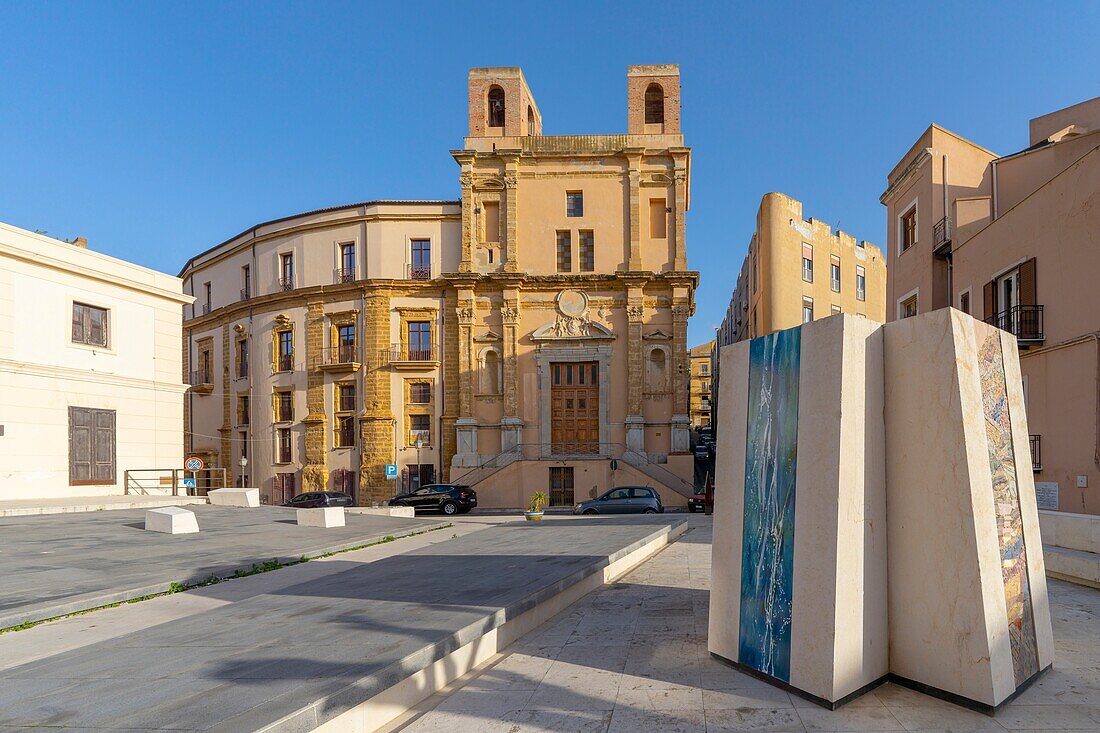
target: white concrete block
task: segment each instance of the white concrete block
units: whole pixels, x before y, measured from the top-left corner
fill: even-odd
[[[223,488],[209,491],[207,495],[212,505],[244,507],[249,508],[260,506],[259,488]]]
[[[345,513],[343,507],[325,507],[319,508],[297,509],[297,525],[327,528],[341,527],[345,526]]]
[[[199,529],[194,512],[178,507],[173,506],[147,510],[145,520],[145,530],[171,534],[198,533]]]
[[[348,513],[411,518],[415,517],[415,509],[412,507],[400,506],[386,507],[350,507],[346,509]]]

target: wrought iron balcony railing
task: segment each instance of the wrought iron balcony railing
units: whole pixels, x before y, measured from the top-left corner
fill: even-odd
[[[996,314],[985,319],[986,322],[1011,333],[1022,343],[1038,343],[1044,341],[1043,305],[1017,305]]]
[[[292,371],[294,367],[294,358],[293,353],[289,354],[282,354],[278,356],[276,365],[278,371]]]
[[[194,387],[208,386],[213,384],[212,375],[212,371],[208,368],[199,368],[201,369],[191,370],[189,377],[189,384]]]
[[[317,365],[323,368],[327,367],[332,368],[353,368],[360,363],[359,350],[355,344],[339,344],[336,346],[323,348]]]
[[[349,283],[355,281],[356,277],[356,273],[354,268],[338,268],[334,270],[334,283]]]
[[[950,227],[951,223],[949,216],[945,216],[933,226],[933,254],[942,254],[950,251],[951,237]]]
[[[430,265],[426,266],[408,264],[407,267],[407,278],[415,280],[429,280],[432,278]]]
[[[432,345],[424,346],[404,346],[400,344],[393,344],[390,348],[381,350],[379,354],[380,363],[384,364],[398,362],[432,362],[438,359],[436,348]]]
[[[250,288],[245,287],[240,290],[240,298],[242,301],[251,299],[251,295]]]
[[[1029,436],[1030,449],[1033,469],[1033,472],[1038,472],[1042,470],[1041,447],[1041,435],[1033,434]]]
[[[281,290],[285,292],[292,291],[294,288],[294,277],[288,278],[280,278],[279,283]]]
[[[202,306],[202,311],[203,315],[208,315],[211,311],[212,307],[210,303],[204,303]]]

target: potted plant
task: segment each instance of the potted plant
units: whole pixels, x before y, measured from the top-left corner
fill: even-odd
[[[538,491],[533,494],[527,511],[524,512],[525,520],[532,521],[542,520],[544,513],[544,508],[547,502],[547,498],[544,492]]]

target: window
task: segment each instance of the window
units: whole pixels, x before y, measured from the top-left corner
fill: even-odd
[[[751,271],[752,292],[755,293],[758,288],[756,254],[754,250],[751,254],[751,263],[750,267]]]
[[[112,485],[116,483],[116,411],[69,406],[69,485]]]
[[[344,364],[348,364],[355,361],[356,341],[356,328],[354,324],[344,324],[337,327],[337,358],[339,363]]]
[[[566,193],[567,199],[567,217],[583,217],[583,192],[577,191],[570,191]]]
[[[840,292],[841,288],[841,264],[839,256],[831,255],[831,262],[830,266],[831,278],[831,289],[835,292]]]
[[[665,239],[667,236],[667,212],[666,201],[663,197],[658,199],[650,199],[650,237],[656,239]]]
[[[549,467],[549,506],[571,506],[574,502],[574,467]]]
[[[353,243],[344,243],[340,245],[340,265],[338,273],[338,282],[351,282],[355,280],[356,262],[355,244]]]
[[[812,321],[814,316],[813,309],[813,298],[803,297],[802,314],[802,323],[808,323]]]
[[[652,83],[646,88],[644,99],[644,104],[645,124],[662,124],[664,121],[664,95],[662,87],[656,83]]]
[[[335,447],[341,448],[354,447],[355,443],[354,415],[338,415],[336,419]]]
[[[838,314],[842,312],[842,310],[841,306],[836,305],[832,305],[831,308],[831,314]]]
[[[238,433],[238,439],[240,448],[239,455],[240,458],[249,458],[248,441],[248,434],[245,430]],[[247,481],[243,485],[248,486]]]
[[[494,85],[490,89],[488,93],[488,127],[504,127],[505,123],[505,96],[502,88]]]
[[[960,294],[959,309],[966,314],[970,314],[970,291],[968,290]]]
[[[247,339],[242,339],[237,341],[237,374],[238,378],[243,378],[248,376],[249,368],[249,343]]]
[[[280,255],[280,284],[283,290],[287,291],[294,288],[294,258],[293,253],[284,253]]]
[[[571,272],[571,237],[569,231],[557,231],[557,272]]]
[[[106,347],[108,343],[108,313],[106,309],[74,302],[72,318],[72,342],[86,345]]]
[[[856,268],[856,295],[858,301],[866,301],[866,279],[865,268],[857,265]]]
[[[811,244],[803,243],[802,268],[802,279],[806,282],[813,282],[813,248]]]
[[[917,240],[917,211],[915,204],[900,217],[900,249],[902,253],[907,250],[915,244]]]
[[[241,268],[241,282],[242,286],[241,293],[241,300],[248,300],[251,296],[251,287],[250,266],[246,265]]]
[[[212,309],[212,286],[210,282],[206,282],[203,286],[204,296],[203,308],[202,309],[204,315],[209,313]]]
[[[290,463],[292,459],[291,444],[291,430],[288,428],[280,428],[276,431],[277,437],[276,462],[284,464]]]
[[[419,446],[426,447],[430,445],[430,424],[431,416],[426,414],[415,414],[409,416],[409,440],[408,444],[413,447]]]
[[[237,402],[237,425],[246,425],[250,424],[250,398],[247,396],[239,396]]]
[[[414,492],[423,486],[429,486],[435,482],[435,473],[433,464],[408,464],[406,468],[409,490]],[[430,495],[432,491],[429,487],[424,490],[424,495]]]
[[[356,385],[352,383],[337,385],[337,411],[354,411],[356,408]]]
[[[902,301],[899,305],[899,318],[908,318],[917,315],[918,311],[918,296],[915,294]]]
[[[527,113],[527,119],[528,125],[527,134],[532,135],[536,134],[535,130],[536,124],[534,112],[532,107],[528,104]]]
[[[484,220],[485,241],[491,243],[498,243],[500,227],[499,214],[500,211],[499,202],[494,201],[483,203]]]
[[[282,330],[277,333],[277,371],[292,371],[294,367],[293,360],[293,330]]]
[[[431,326],[430,321],[409,321],[408,326],[408,360],[413,361],[428,361],[432,359]]]
[[[652,393],[660,393],[665,391],[667,387],[668,360],[665,351],[661,348],[653,348],[649,353],[647,368],[647,381],[648,391]]]
[[[579,231],[579,242],[580,270],[583,272],[592,272],[594,269],[594,235],[592,231]]]
[[[431,401],[431,384],[426,382],[414,382],[409,384],[409,404],[429,404]]]
[[[276,392],[275,407],[275,422],[289,422],[293,420],[293,392],[288,390]]]
[[[484,352],[482,359],[481,388],[481,394],[492,395],[500,394],[500,369],[501,363],[499,354],[495,349],[490,349]]]
[[[431,279],[431,244],[430,240],[422,239],[415,239],[411,241],[411,270],[410,275],[411,279],[423,280],[427,280]]]
[[[701,365],[701,374],[704,375],[708,375],[710,370],[709,369],[710,364],[704,363],[702,364]]]

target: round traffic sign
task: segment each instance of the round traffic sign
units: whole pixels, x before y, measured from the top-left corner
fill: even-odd
[[[186,469],[193,472],[198,471],[203,469],[204,465],[203,461],[197,457],[190,457],[186,460],[185,465]]]

